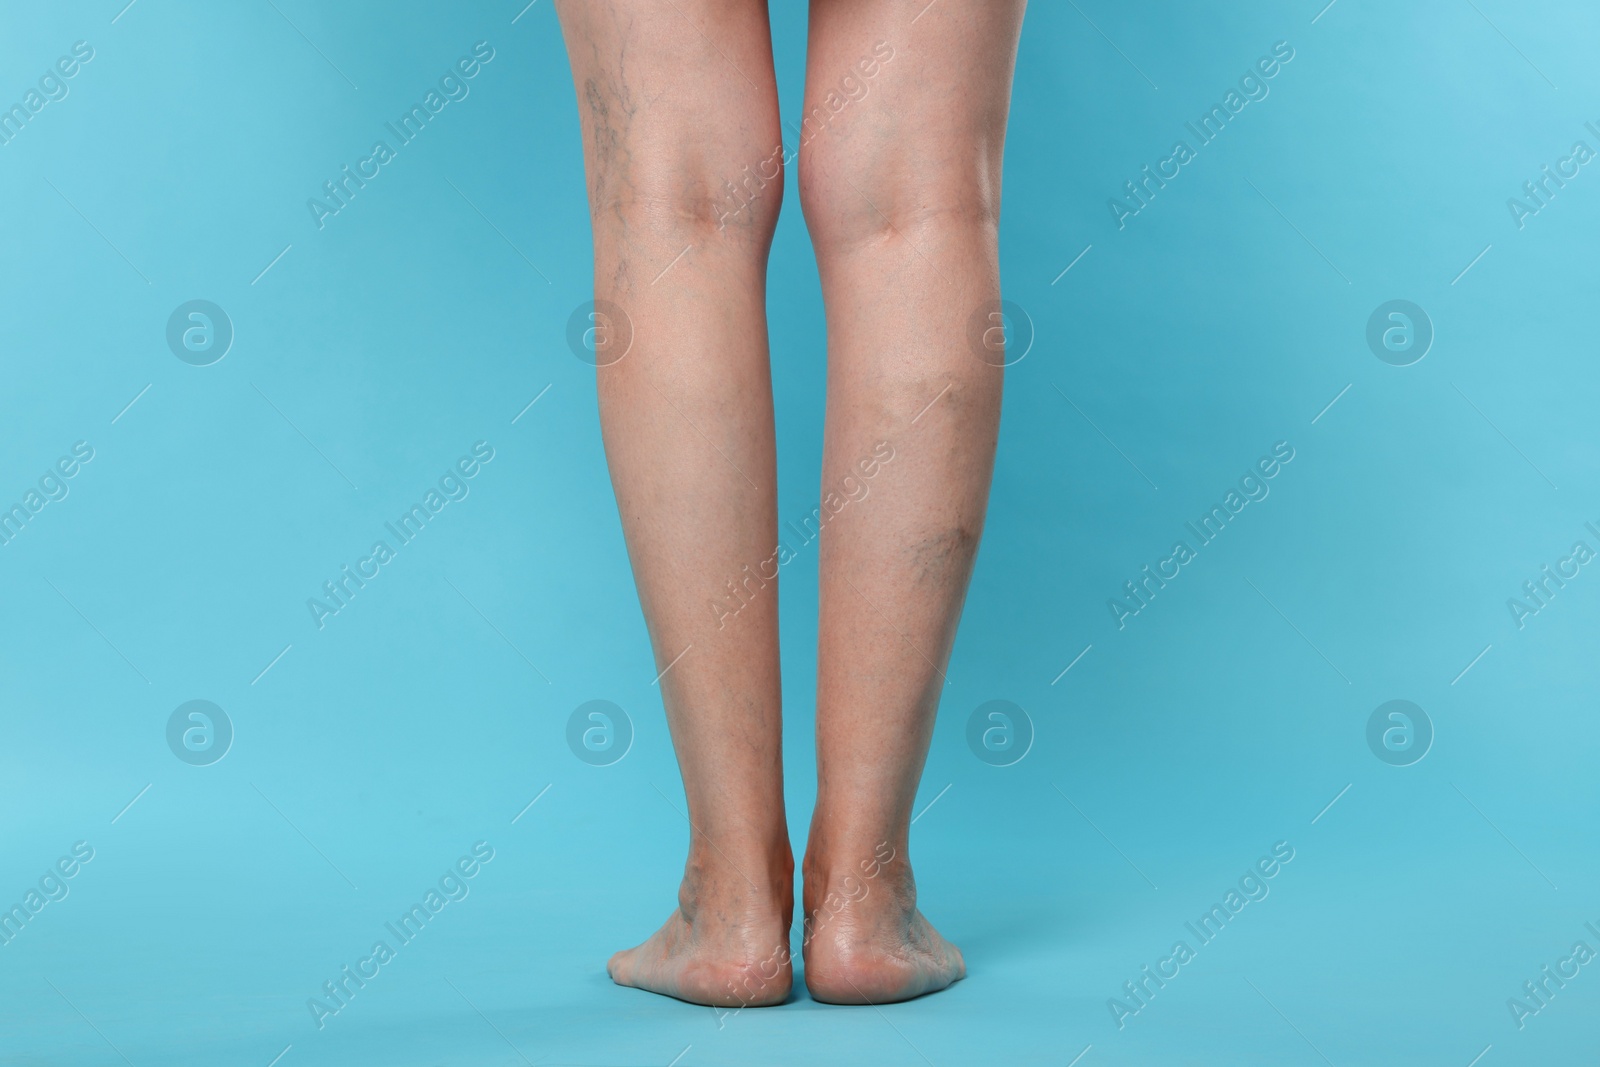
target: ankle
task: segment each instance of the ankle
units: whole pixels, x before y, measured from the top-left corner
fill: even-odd
[[[794,863],[786,843],[782,851],[766,854],[740,854],[736,858],[714,849],[691,847],[679,891],[680,908],[687,919],[704,903],[714,902],[719,911],[736,913],[755,918],[770,915],[779,919],[786,925],[793,908],[794,884]]]
[[[825,833],[814,828],[802,864],[802,874],[808,890],[814,884],[819,888],[841,886],[847,878],[870,882],[909,876],[906,844],[903,836],[891,833],[855,833],[847,835]]]
[[[808,850],[804,863],[803,922],[804,942],[865,922],[872,926],[881,921],[909,917],[915,910],[916,890],[904,849],[882,839],[869,849],[859,846],[828,852],[814,847]]]
[[[839,790],[823,790],[816,802],[809,827],[803,867],[807,873],[816,870],[869,873],[875,863],[889,862],[885,857],[904,856],[909,835],[909,814],[904,818],[870,797],[840,794]]]

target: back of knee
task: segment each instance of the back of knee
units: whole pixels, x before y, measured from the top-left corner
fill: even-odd
[[[966,160],[933,157],[928,153],[893,146],[883,151],[863,151],[859,145],[828,143],[826,133],[799,153],[800,198],[808,229],[819,257],[870,250],[898,237],[912,239],[963,230],[990,236],[997,230],[999,210],[998,169],[977,158]]]
[[[646,233],[666,239],[684,239],[697,244],[722,237],[763,250],[770,245],[780,210],[784,180],[783,151],[780,144],[775,149],[685,153],[665,152],[632,159],[625,182],[618,182],[610,205],[595,204],[597,219],[609,211],[637,236]]]
[[[776,227],[782,200],[785,164],[783,144],[778,140],[762,158],[742,161],[735,172],[731,164],[726,172],[718,175],[709,189],[710,205],[707,211],[707,221],[721,232],[743,233],[769,243]]]

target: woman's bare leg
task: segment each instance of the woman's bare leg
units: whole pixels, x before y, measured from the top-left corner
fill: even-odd
[[[776,585],[767,562],[777,544],[773,424],[764,302],[766,261],[781,196],[781,138],[765,2],[752,0],[560,0],[558,6],[581,111],[594,238],[596,298],[621,310],[600,313],[611,360],[633,332],[627,354],[597,370],[601,423],[609,466],[687,797],[691,844],[676,912],[648,942],[612,957],[607,968],[614,980],[702,1004],[775,1004],[790,992],[789,933],[793,867],[783,809]]]
[[[810,128],[800,150],[801,196],[821,271],[829,338],[824,490],[841,494],[886,441],[894,456],[872,474],[868,497],[843,507],[823,530],[817,723],[819,789],[804,866],[805,982],[818,1000],[855,1003],[900,1000],[943,988],[966,974],[962,957],[919,913],[907,849],[913,800],[926,757],[950,651],[983,524],[1000,414],[1002,370],[980,359],[969,343],[969,321],[999,297],[997,249],[1001,156],[1014,59],[1025,0],[938,0],[911,23],[921,5],[889,0],[812,0],[806,95]]]

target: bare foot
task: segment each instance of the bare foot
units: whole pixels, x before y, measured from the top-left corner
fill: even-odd
[[[724,863],[715,871],[691,861],[679,890],[679,907],[654,935],[639,946],[613,954],[607,965],[608,974],[619,985],[635,987],[698,1004],[726,1007],[765,1006],[783,1002],[791,991],[792,971],[788,935],[792,914],[792,860],[785,875],[770,889],[757,889]]]
[[[966,975],[962,952],[943,938],[917,909],[915,884],[906,858],[887,845],[880,845],[874,857],[853,865],[833,866],[808,854],[805,865],[805,939],[802,944],[805,984],[815,1000],[838,1004],[877,1004],[906,1000],[946,988]]]

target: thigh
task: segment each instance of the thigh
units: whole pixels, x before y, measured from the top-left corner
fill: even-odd
[[[940,211],[958,204],[998,214],[1000,166],[1015,57],[1026,0],[812,0],[804,111],[800,139],[801,189],[809,219],[815,209],[823,228],[857,219],[871,229],[878,216],[899,220],[923,210]]]
[[[713,209],[726,195],[725,183],[740,179],[743,166],[758,167],[781,140],[768,20],[765,0],[558,0],[557,7],[570,59],[584,133],[586,174],[595,217],[638,209],[667,216],[669,221],[718,219]]]

